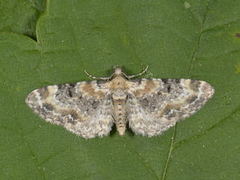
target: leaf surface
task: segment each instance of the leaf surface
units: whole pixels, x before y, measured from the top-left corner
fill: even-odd
[[[51,0],[46,5],[46,9],[37,21],[33,18],[26,22],[19,21],[12,5],[8,5],[14,15],[11,21],[18,23],[21,28],[14,32],[10,29],[1,30],[0,37],[0,117],[0,179],[122,179],[174,179],[217,179],[240,179],[239,167],[240,163],[240,147],[239,143],[240,133],[240,92],[240,1],[229,0],[215,1],[203,1],[197,0],[185,1],[141,0],[135,1],[117,0],[113,1],[103,0],[82,1],[66,0],[59,1]],[[115,131],[108,137],[86,140],[68,132],[64,128],[47,123],[41,119],[30,110],[24,102],[25,98],[30,91],[47,85],[81,81],[88,79],[83,73],[85,69],[96,76],[110,76],[113,65],[124,65],[127,74],[134,74],[142,70],[148,64],[149,70],[145,77],[166,78],[187,78],[204,80],[208,82],[214,87],[216,92],[213,98],[196,114],[169,130],[161,136],[150,138],[133,135],[130,131],[124,137],[120,137]],[[36,24],[36,42],[24,30],[29,23]],[[0,29],[8,24],[4,19],[7,13],[0,6]],[[24,16],[29,15],[30,10],[26,9]]]

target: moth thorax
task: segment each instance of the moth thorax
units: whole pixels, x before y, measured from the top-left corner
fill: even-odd
[[[127,97],[126,93],[124,91],[119,89],[120,90],[115,90],[117,91],[113,92],[112,96],[113,100],[125,100]]]

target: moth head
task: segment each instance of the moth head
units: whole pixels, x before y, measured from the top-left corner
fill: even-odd
[[[142,75],[143,74],[147,72],[148,68],[148,66],[146,66],[146,68],[141,72],[137,74],[128,76],[123,72],[121,67],[117,66],[114,67],[114,72],[111,77],[111,79],[117,76],[121,76],[127,79],[131,79]]]
[[[127,79],[128,79],[128,76],[123,72],[122,67],[118,66],[115,66],[114,68],[114,72],[111,77],[114,78],[118,76],[121,76]]]
[[[116,67],[114,70],[114,74],[117,75],[122,75],[123,73],[122,68],[120,67]]]

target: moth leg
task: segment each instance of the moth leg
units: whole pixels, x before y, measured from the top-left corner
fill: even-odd
[[[148,68],[148,66],[146,66],[146,68],[141,72],[137,74],[129,76],[125,76],[129,78],[127,79],[131,79],[142,75],[147,72]]]
[[[98,80],[105,80],[103,81],[109,80],[112,78],[110,77],[97,77],[92,75],[85,70],[84,69],[84,73],[91,79]]]

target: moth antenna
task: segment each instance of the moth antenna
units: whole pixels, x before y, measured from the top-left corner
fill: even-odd
[[[137,74],[128,76],[127,75],[128,79],[131,79],[142,75],[147,72],[149,66],[147,65],[143,71]]]
[[[84,72],[90,79],[97,80],[108,80],[111,78],[107,77],[98,77],[94,76],[86,71],[85,69]]]

